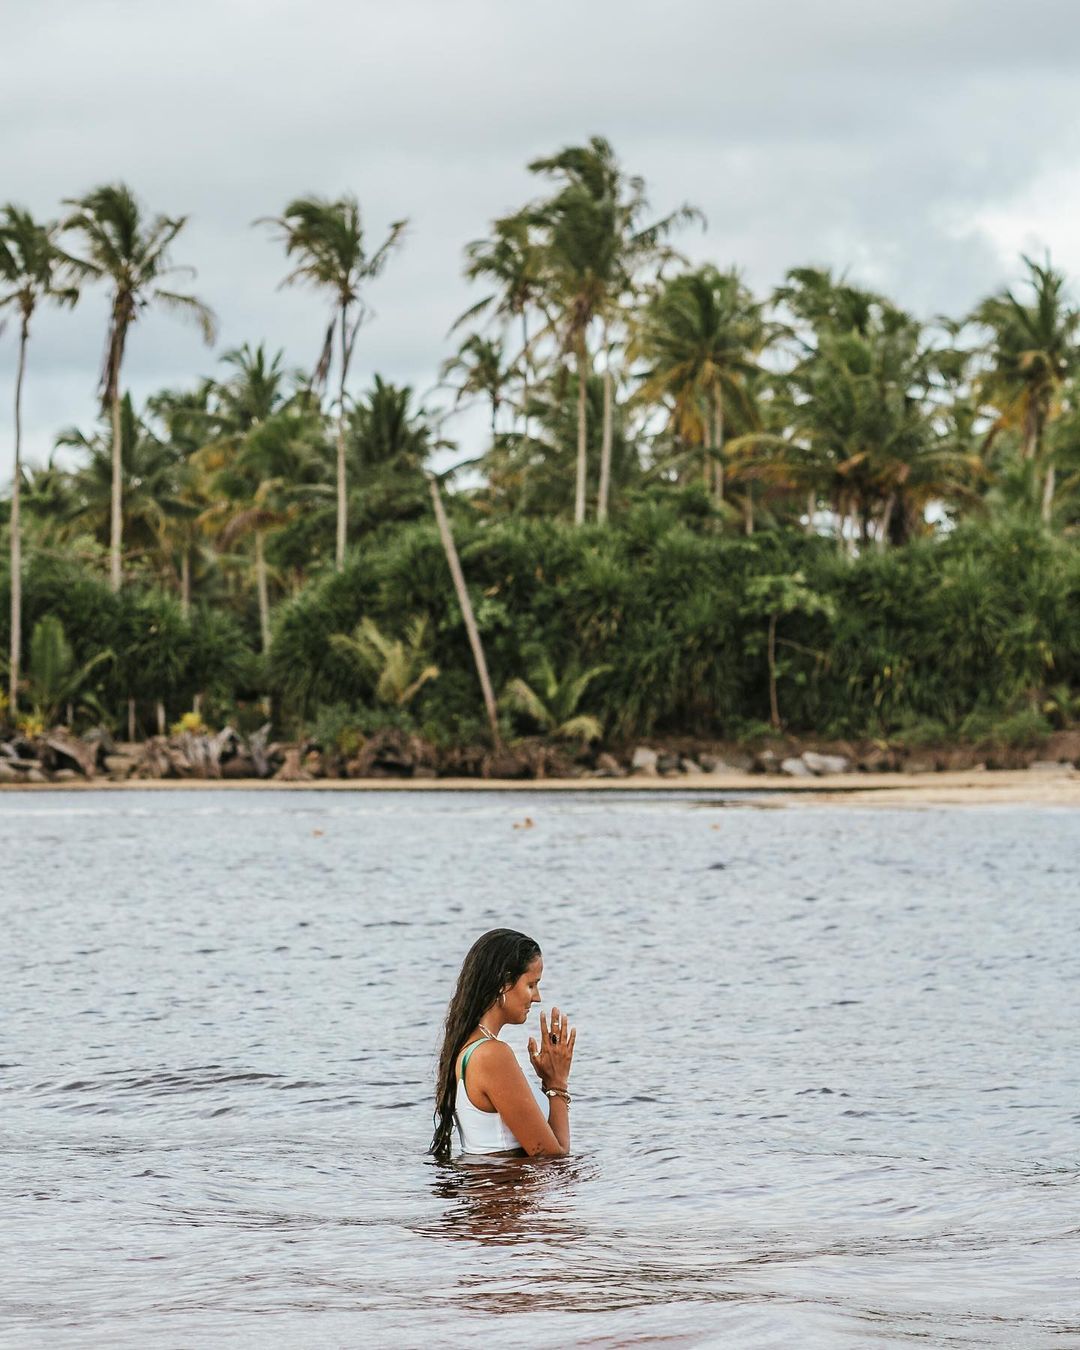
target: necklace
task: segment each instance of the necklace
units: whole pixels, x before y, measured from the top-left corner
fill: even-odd
[[[481,1021],[478,1024],[479,1029],[483,1032],[486,1037],[493,1040],[497,1039],[497,1036],[490,1031]]]

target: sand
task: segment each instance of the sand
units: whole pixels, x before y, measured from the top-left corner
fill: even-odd
[[[414,780],[379,779],[284,782],[277,780],[219,780],[169,779],[114,782],[102,779],[59,783],[0,785],[0,792],[245,791],[358,792],[473,792],[560,793],[689,792],[726,797],[735,792],[741,795],[727,804],[753,807],[851,805],[878,807],[930,808],[940,805],[1030,805],[1080,808],[1080,771],[1065,764],[1042,770],[949,772],[922,774],[849,774],[810,779],[790,779],[763,775],[721,774],[681,775],[669,778],[500,780],[460,779]]]

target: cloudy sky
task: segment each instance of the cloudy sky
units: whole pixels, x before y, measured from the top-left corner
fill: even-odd
[[[460,279],[462,246],[537,190],[524,166],[531,158],[599,132],[611,139],[627,170],[644,175],[657,213],[688,200],[706,211],[708,228],[687,230],[678,242],[689,256],[740,266],[753,286],[765,291],[791,266],[816,261],[844,269],[923,315],[962,311],[981,295],[1015,278],[1019,249],[1045,250],[1080,278],[1080,7],[1068,0],[760,0],[533,0],[11,0],[3,0],[4,49],[0,59],[0,196],[47,217],[63,200],[104,181],[126,180],[150,209],[191,216],[174,256],[198,269],[194,288],[220,316],[217,353],[172,319],[146,317],[132,333],[125,377],[136,396],[213,371],[216,354],[247,339],[284,347],[291,362],[311,365],[325,312],[311,293],[276,290],[285,267],[279,245],[250,223],[300,193],[356,192],[374,241],[393,219],[410,219],[408,241],[369,294],[377,316],[362,332],[354,364],[358,383],[376,371],[426,392],[449,350],[446,330],[475,296]],[[106,313],[104,293],[90,291],[74,314],[43,314],[36,324],[26,394],[26,458],[45,462],[58,428],[91,422]],[[11,326],[0,338],[0,398],[15,365]],[[0,419],[0,477],[11,472],[10,415]],[[447,427],[467,451],[479,425],[466,417]]]

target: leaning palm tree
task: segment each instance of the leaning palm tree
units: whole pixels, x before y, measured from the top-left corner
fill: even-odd
[[[20,502],[22,470],[22,394],[31,321],[38,306],[43,302],[73,305],[79,296],[70,269],[57,245],[58,223],[37,223],[25,209],[8,204],[0,218],[0,310],[10,307],[18,313],[19,342],[14,401],[14,465],[10,517],[10,590],[9,703],[12,718],[16,716],[21,657],[22,578]]]
[[[169,260],[169,249],[188,218],[157,215],[149,219],[126,184],[100,186],[85,196],[64,203],[74,208],[64,227],[81,237],[84,253],[75,263],[90,277],[105,281],[113,288],[105,358],[100,386],[102,411],[112,416],[112,475],[110,529],[110,578],[113,591],[120,590],[122,549],[121,372],[129,327],[152,304],[197,323],[208,346],[215,338],[215,321],[211,310],[194,296],[163,287],[160,283],[169,276],[182,272],[193,276],[193,269],[176,267]]]
[[[297,265],[282,282],[282,286],[305,282],[332,296],[333,310],[312,380],[312,388],[322,388],[329,375],[336,341],[339,382],[337,405],[337,484],[336,565],[339,572],[344,566],[347,532],[346,444],[345,433],[345,387],[357,331],[369,313],[361,295],[361,286],[379,276],[392,250],[401,240],[408,223],[405,219],[393,223],[383,244],[371,255],[366,252],[360,207],[354,196],[347,195],[335,201],[314,197],[296,198],[287,205],[281,217],[262,218],[257,223],[269,223],[279,230],[288,257],[297,259]]]
[[[984,397],[999,412],[990,435],[1000,430],[1016,428],[1020,432],[1022,458],[1041,464],[1044,458],[1046,428],[1060,411],[1060,393],[1065,382],[1080,366],[1080,348],[1077,343],[1080,312],[1067,296],[1065,276],[1047,263],[1043,266],[1024,256],[1031,293],[1028,303],[1008,288],[984,300],[971,315],[972,321],[990,332],[986,350],[990,365],[981,384]],[[1043,478],[1042,515],[1045,522],[1051,519],[1055,486],[1055,465],[1047,462]]]

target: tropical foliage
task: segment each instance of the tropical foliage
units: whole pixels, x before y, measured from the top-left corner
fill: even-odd
[[[442,742],[486,735],[465,619],[431,515],[428,476],[438,470],[506,734],[536,732],[574,744],[657,734],[734,735],[768,727],[842,735],[909,735],[915,722],[964,736],[1002,717],[1018,728],[1070,725],[1080,709],[1080,309],[1051,260],[1022,259],[1022,276],[955,320],[923,321],[887,296],[820,268],[794,267],[773,294],[757,294],[734,266],[684,262],[674,245],[698,215],[686,205],[654,214],[644,185],[599,136],[531,163],[537,194],[465,247],[464,270],[478,296],[459,320],[432,395],[375,376],[358,385],[351,364],[371,288],[404,239],[405,222],[391,224],[373,249],[356,198],[296,197],[269,221],[292,267],[283,284],[310,285],[330,307],[321,345],[305,373],[256,340],[231,349],[187,384],[136,403],[123,386],[130,328],[151,304],[193,319],[213,338],[211,311],[170,278],[185,217],[149,213],[125,185],[100,187],[69,203],[66,219],[40,224],[15,205],[0,211],[0,303],[11,315],[16,472],[0,516],[10,547],[0,573],[10,721],[31,706],[50,717],[79,706],[119,728],[132,707],[139,729],[198,710],[206,722],[264,720],[268,701],[279,732],[397,719]],[[100,423],[64,430],[49,463],[26,464],[19,423],[31,323],[40,305],[74,303],[78,288],[99,281],[111,288]],[[484,407],[484,439],[467,453],[446,437],[460,407]],[[57,698],[61,670],[77,681],[78,697]],[[22,631],[35,633],[29,662],[22,662]]]

